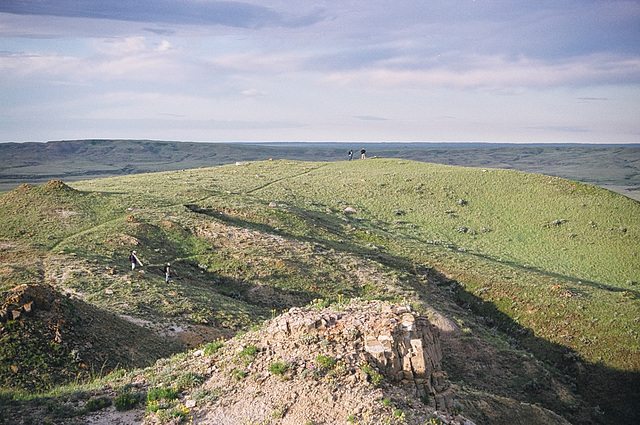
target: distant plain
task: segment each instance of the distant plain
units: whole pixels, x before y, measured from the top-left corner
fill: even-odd
[[[449,165],[483,168],[502,168],[555,176],[600,186],[640,201],[640,145],[533,144],[447,143],[379,143],[357,142],[307,143],[211,143],[135,140],[79,140],[75,141],[55,141],[44,143],[0,143],[0,191],[8,191],[24,183],[40,184],[53,179],[74,181],[113,176],[206,167],[241,162],[273,159],[330,162],[347,160],[347,151],[353,149],[355,161],[360,157],[360,149],[365,148],[367,157],[398,158]]]

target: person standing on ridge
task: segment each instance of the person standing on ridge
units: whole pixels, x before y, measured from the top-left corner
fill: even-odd
[[[366,152],[365,148],[362,148],[360,152],[361,154],[361,159],[365,159],[366,157]]]
[[[141,262],[136,255],[136,251],[131,251],[130,257],[129,257],[131,264],[131,269],[132,271],[135,269],[136,263],[140,265],[142,267],[143,264]]]
[[[353,157],[353,150],[349,150],[348,153],[348,160],[351,161]]]
[[[165,278],[165,282],[168,283],[170,278],[170,263],[168,263],[164,266]]]

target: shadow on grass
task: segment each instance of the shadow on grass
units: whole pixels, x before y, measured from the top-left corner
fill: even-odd
[[[366,257],[375,257],[379,255],[380,251],[376,249],[368,249],[364,248],[360,245],[341,239],[338,241],[332,241],[318,237],[306,236],[285,231],[265,223],[260,223],[222,212],[214,208],[201,207],[194,204],[186,204],[185,206],[189,211],[208,216],[237,227],[250,229],[270,234],[274,234],[294,240],[318,245],[326,249],[332,249],[346,253],[356,253]],[[343,231],[335,222],[335,220],[328,219],[310,211],[298,209],[294,209],[293,213],[310,222],[311,227],[315,226],[337,236],[343,236]]]
[[[561,415],[573,423],[590,423],[586,421],[605,424],[640,424],[640,412],[637,408],[637,401],[640,397],[640,372],[623,371],[606,366],[600,363],[585,362],[578,353],[567,347],[535,336],[530,328],[523,327],[497,308],[493,303],[485,301],[468,291],[456,281],[449,279],[435,269],[418,270],[440,286],[446,286],[452,290],[456,301],[460,306],[471,310],[475,316],[485,318],[494,326],[507,335],[521,347],[558,372],[555,376],[571,387],[583,399],[586,412],[577,410],[577,406],[564,404],[560,397],[550,399],[548,394],[542,394],[533,386],[527,395],[529,402],[539,403]]]

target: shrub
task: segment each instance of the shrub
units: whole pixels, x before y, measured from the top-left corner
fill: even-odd
[[[249,345],[242,350],[240,354],[240,357],[255,357],[255,356],[258,351],[257,347],[253,345]]]
[[[139,401],[139,396],[130,392],[125,392],[118,395],[114,398],[113,403],[117,411],[125,411],[130,410],[135,407],[135,406]]]
[[[85,412],[94,412],[102,409],[111,405],[111,400],[107,397],[99,397],[95,398],[92,398],[85,404],[84,409]]]
[[[323,355],[319,355],[316,357],[316,361],[319,366],[320,367],[325,370],[329,370],[334,368],[336,363],[336,361],[334,358]]]
[[[367,376],[368,381],[373,385],[377,387],[378,386],[382,383],[382,379],[383,379],[382,375],[373,369],[369,364],[365,363],[361,365],[361,369]]]
[[[149,391],[147,395],[147,401],[150,402],[164,400],[168,401],[176,399],[178,396],[178,391],[176,388],[166,387],[161,387],[159,388],[155,388]]]
[[[428,419],[427,425],[444,425],[444,423],[442,419],[437,415],[435,414],[431,414]]]
[[[177,390],[180,391],[198,386],[203,383],[204,380],[203,377],[193,372],[187,372],[187,373],[180,375],[177,380],[176,383]]]
[[[224,342],[220,341],[221,340],[206,344],[204,348],[204,353],[207,357],[208,356],[215,354],[218,350],[224,346]]]
[[[234,369],[232,372],[232,376],[235,380],[239,381],[246,377],[246,372],[242,371],[243,370]]]
[[[285,373],[289,370],[289,365],[288,363],[278,362],[274,362],[269,368],[269,370],[272,374],[277,375],[281,375]]]

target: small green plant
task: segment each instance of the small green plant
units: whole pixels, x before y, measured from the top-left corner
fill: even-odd
[[[285,408],[283,407],[279,406],[271,413],[271,417],[275,419],[280,419],[284,416],[285,410]]]
[[[118,395],[114,398],[113,403],[117,411],[125,411],[133,409],[138,403],[139,399],[138,395],[132,393],[128,391],[122,393]]]
[[[236,380],[239,381],[246,377],[246,372],[243,371],[238,369],[234,369],[232,372],[231,376]]]
[[[240,352],[240,357],[255,357],[258,351],[257,347],[254,345],[250,345],[246,347]]]
[[[382,402],[383,406],[388,407],[392,405],[391,400],[389,398],[386,398],[382,399]]]
[[[254,360],[256,355],[258,351],[258,348],[254,345],[249,345],[242,350],[239,355],[243,360],[245,366],[249,364]]]
[[[320,368],[324,369],[325,370],[330,370],[334,368],[336,363],[335,359],[331,357],[323,355],[318,355],[316,358],[316,362]]]
[[[273,375],[282,375],[288,371],[290,367],[288,363],[284,362],[281,362],[277,361],[270,365],[269,370]]]
[[[176,381],[176,386],[178,391],[180,391],[198,386],[202,384],[204,380],[204,378],[198,374],[193,372],[187,372],[187,373],[180,375]]]
[[[149,391],[147,395],[147,402],[159,401],[163,400],[170,401],[176,399],[178,396],[178,391],[176,388],[166,387],[158,387],[160,388],[155,388]]]
[[[214,354],[220,349],[224,346],[224,342],[220,340],[214,342],[206,344],[204,348],[204,353],[207,357]]]
[[[347,420],[352,423],[355,423],[356,421],[355,415],[354,414],[350,414]]]
[[[111,405],[112,403],[111,399],[105,396],[101,397],[91,398],[85,405],[83,410],[86,412],[94,412],[102,409]]]
[[[379,372],[375,371],[372,366],[367,363],[363,363],[361,366],[361,369],[367,376],[368,381],[374,386],[377,387],[381,385],[383,377],[382,376]]]
[[[173,418],[177,418],[179,422],[180,423],[181,423],[188,419],[190,415],[190,410],[185,406],[181,404],[176,407],[170,410],[169,412],[169,416]]]
[[[431,414],[428,418],[428,420],[427,424],[430,425],[444,425],[444,421],[437,415],[436,414]]]

